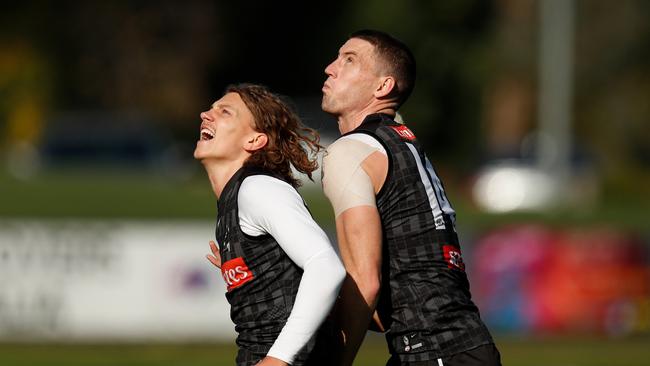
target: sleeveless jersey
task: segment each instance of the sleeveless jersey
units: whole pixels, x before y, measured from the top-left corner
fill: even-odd
[[[390,352],[405,362],[415,362],[445,357],[493,342],[489,332],[480,318],[478,309],[472,301],[455,227],[455,213],[447,199],[441,182],[413,133],[404,125],[394,122],[387,114],[368,115],[358,128],[349,133],[365,133],[377,139],[385,148],[389,162],[387,177],[376,197],[377,208],[381,219],[383,235],[382,286],[377,310],[387,330],[386,336]]]
[[[246,365],[255,363],[266,355],[284,326],[293,307],[303,271],[288,256],[271,235],[251,236],[241,230],[238,213],[238,195],[240,187],[246,177],[261,174],[283,180],[262,168],[243,167],[233,175],[224,188],[218,202],[216,237],[222,261],[221,272],[227,287],[226,297],[231,307],[230,315],[238,335],[236,340],[239,350],[237,357],[237,365]],[[314,348],[315,340],[320,334],[309,341],[296,357],[293,365],[303,365]]]

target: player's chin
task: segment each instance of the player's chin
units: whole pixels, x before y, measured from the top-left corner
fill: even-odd
[[[201,146],[201,142],[200,142],[196,144],[198,145],[197,146],[195,149],[193,155],[195,160],[201,160],[209,157],[209,155],[207,151]]]
[[[326,113],[335,113],[336,111],[330,98],[329,98],[325,95],[324,94],[321,104],[321,109]]]

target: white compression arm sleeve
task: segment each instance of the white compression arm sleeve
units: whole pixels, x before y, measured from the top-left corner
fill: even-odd
[[[315,333],[328,314],[337,296],[341,284],[347,273],[324,232],[314,221],[306,208],[300,195],[287,183],[268,176],[258,175],[246,178],[242,184],[238,195],[240,227],[247,235],[258,236],[267,233],[273,236],[291,260],[304,270],[292,311],[284,327],[267,355],[292,363],[295,356]]]

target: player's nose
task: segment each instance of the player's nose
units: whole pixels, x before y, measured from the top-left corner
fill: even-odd
[[[336,60],[332,62],[325,68],[325,70],[324,71],[327,76],[334,77],[335,75],[335,66]]]

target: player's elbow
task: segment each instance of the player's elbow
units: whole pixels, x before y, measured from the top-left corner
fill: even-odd
[[[365,274],[367,275],[358,276],[356,279],[356,283],[359,290],[362,296],[363,296],[367,303],[371,305],[375,304],[377,299],[378,299],[381,287],[381,280],[379,275],[373,274]]]

